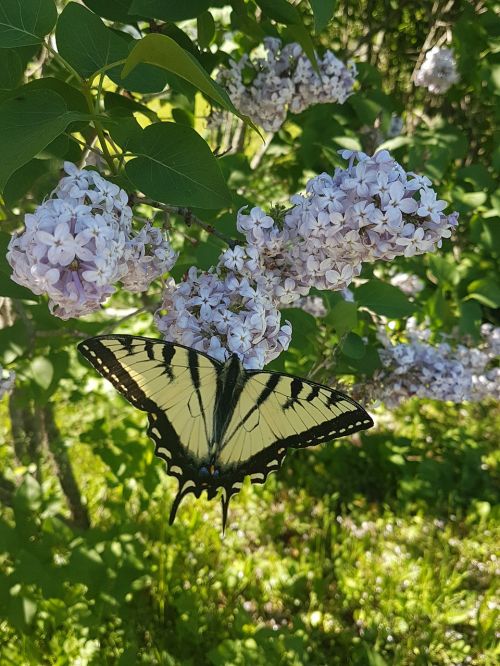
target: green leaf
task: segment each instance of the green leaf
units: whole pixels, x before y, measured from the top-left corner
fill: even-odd
[[[23,75],[23,64],[20,56],[16,50],[6,50],[1,52],[0,53],[0,90],[11,90],[16,87],[21,83]]]
[[[476,338],[479,338],[480,331],[480,327],[482,320],[482,309],[479,303],[474,300],[467,300],[461,302],[459,306],[460,310],[459,331],[461,334],[470,335]]]
[[[106,92],[104,96],[104,103],[105,109],[114,115],[121,116],[131,116],[136,113],[141,113],[153,122],[158,121],[158,116],[155,111],[140,103],[121,94],[113,92]]]
[[[44,89],[53,91],[59,95],[65,100],[68,110],[78,111],[84,114],[88,114],[88,107],[84,95],[80,90],[57,78],[47,76],[39,79],[35,79],[23,86],[22,91],[28,91]],[[15,96],[18,92],[14,92],[11,96]]]
[[[217,161],[207,144],[191,127],[174,123],[156,123],[147,127],[130,142],[129,148],[137,157],[127,162],[125,168],[126,174],[136,187],[150,197],[172,205],[191,206],[211,209],[225,207],[231,203],[231,196]]]
[[[387,317],[394,318],[405,317],[413,313],[417,308],[416,304],[410,302],[408,298],[401,290],[394,286],[383,282],[379,280],[374,279],[358,287],[355,291],[356,300],[360,306],[364,306],[376,313]]]
[[[56,30],[56,37],[59,53],[78,73],[87,78],[103,67],[126,57],[127,48],[118,35],[106,27],[100,18],[82,6],[71,1],[65,8],[59,18]]]
[[[183,78],[227,110],[233,113],[254,127],[252,123],[244,116],[239,113],[232,103],[226,91],[208,75],[195,58],[170,37],[158,34],[150,34],[138,41],[130,53],[123,69],[123,76],[128,75],[139,63],[147,63],[156,65]]]
[[[346,332],[350,331],[356,327],[358,322],[357,313],[357,304],[341,300],[335,304],[325,318],[326,322],[332,325],[339,337],[343,336]]]
[[[130,145],[134,140],[138,139],[139,141],[142,134],[142,128],[135,118],[134,116],[124,117],[117,117],[111,118],[104,123],[112,138],[118,145],[122,147],[124,151],[128,151]]]
[[[44,160],[32,159],[14,172],[5,185],[3,196],[6,204],[11,207],[25,195],[33,186],[33,185],[39,178],[47,173],[47,167]]]
[[[129,11],[133,14],[138,14],[145,17],[167,21],[179,21],[197,17],[206,10],[214,3],[210,0],[192,0],[181,2],[178,0],[133,0]]]
[[[366,97],[366,94],[361,94],[357,93],[349,97],[348,103],[354,110],[359,119],[363,124],[372,125],[380,113],[381,111],[381,106],[376,102]]]
[[[337,0],[309,0],[314,15],[315,31],[317,34],[326,28],[333,15],[337,4]]]
[[[16,629],[23,633],[28,633],[37,613],[38,607],[37,603],[35,600],[25,596],[15,596],[10,601],[8,615],[8,619]]]
[[[281,322],[290,321],[292,328],[292,340],[291,345],[293,348],[301,350],[304,355],[316,347],[316,340],[318,332],[318,323],[313,316],[301,309],[297,308],[285,309],[281,310]]]
[[[30,368],[30,372],[34,382],[44,390],[48,389],[52,381],[54,374],[54,369],[52,363],[46,357],[38,356],[31,361]]]
[[[198,16],[197,21],[197,36],[200,47],[207,49],[214,37],[216,28],[214,19],[212,15],[208,10]]]
[[[59,52],[76,71],[85,78],[90,78],[100,69],[115,62],[124,61],[129,54],[129,47],[133,46],[135,40],[124,33],[117,32],[107,27],[99,17],[80,5],[71,3],[66,6],[59,19],[56,31],[56,36]],[[139,92],[154,92],[162,90],[166,84],[166,78],[165,73],[149,65],[141,65],[131,77],[122,78],[120,66],[108,70],[107,75],[122,88]]]
[[[341,349],[342,353],[351,358],[359,360],[364,357],[366,350],[365,345],[361,337],[354,333],[350,332],[346,337],[342,345]]]
[[[131,22],[133,19],[129,12],[132,0],[84,0],[84,4],[95,13],[104,18],[113,21],[121,22],[126,24]]]
[[[0,162],[0,190],[3,190],[9,177],[18,169],[44,149],[57,137],[62,134],[70,123],[83,118],[82,114],[68,110],[65,100],[58,94],[50,90],[27,90],[20,88],[17,96],[10,98],[0,104],[0,144],[2,148],[2,158]]]
[[[285,0],[256,0],[257,5],[262,9],[269,18],[286,25],[297,24],[302,22],[302,18],[299,12],[295,7],[291,5]]]
[[[484,278],[482,279],[476,280],[471,283],[468,288],[470,298],[474,299],[487,306],[487,307],[496,308],[500,307],[500,286],[499,282],[491,278]]]
[[[39,44],[55,25],[57,18],[57,11],[53,0],[3,0],[0,4],[0,48],[14,48],[31,45]]]

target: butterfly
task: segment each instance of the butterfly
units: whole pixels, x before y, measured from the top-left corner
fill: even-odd
[[[181,345],[145,337],[126,335],[104,335],[87,339],[78,345],[79,352],[134,406],[147,413],[149,421],[148,434],[155,443],[155,454],[165,461],[168,474],[179,479],[179,488],[171,509],[170,524],[174,521],[180,502],[190,492],[198,498],[205,490],[210,500],[221,490],[223,533],[226,525],[230,498],[241,489],[245,477],[249,476],[252,483],[264,483],[269,474],[279,469],[288,450],[316,445],[372,427],[373,421],[364,408],[345,394],[314,382],[287,374],[245,369],[237,355],[233,354],[224,364],[206,354]]]

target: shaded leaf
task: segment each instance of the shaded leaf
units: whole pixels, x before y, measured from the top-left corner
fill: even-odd
[[[16,87],[21,83],[23,75],[23,64],[20,56],[16,50],[6,50],[1,52],[0,53],[0,90],[11,90]]]
[[[57,11],[53,0],[3,0],[0,4],[0,48],[14,48],[31,45],[39,44],[54,26],[57,18]]]
[[[355,291],[356,301],[362,306],[364,306],[378,314],[393,318],[405,317],[413,313],[416,309],[416,304],[410,302],[408,298],[401,290],[394,286],[383,282],[379,280],[370,280],[370,281],[358,287]]]
[[[214,37],[216,26],[212,15],[208,10],[198,16],[197,21],[197,36],[199,45],[203,48],[207,48],[210,44]]]
[[[126,59],[135,40],[128,35],[113,30],[107,27],[99,17],[82,6],[75,3],[70,3],[64,8],[57,25],[56,36],[59,52],[79,74],[86,78],[92,77],[96,72],[106,66]],[[140,92],[155,92],[163,89],[167,83],[164,73],[155,68],[148,65],[141,65],[137,71],[129,77],[122,77],[120,65],[107,71],[107,75],[116,83],[125,89]]]
[[[231,203],[231,196],[216,159],[205,141],[191,127],[174,123],[156,123],[147,127],[130,142],[129,148],[137,157],[127,162],[125,168],[126,174],[136,187],[147,195],[166,203],[184,206],[195,206],[212,209],[225,207]]]
[[[57,137],[61,134],[72,121],[82,119],[82,115],[76,112],[69,111],[65,100],[58,94],[50,90],[26,90],[19,88],[17,96],[9,99],[0,104],[0,143],[3,153],[0,163],[0,187],[2,191],[10,176],[18,169],[44,149]]]
[[[338,335],[343,336],[346,332],[350,331],[356,327],[358,322],[357,313],[357,304],[341,300],[335,304],[325,318],[326,322],[332,325]]]
[[[315,31],[317,34],[326,28],[333,15],[337,4],[337,0],[309,0],[314,15]]]
[[[122,22],[126,24],[131,22],[135,18],[129,12],[132,0],[83,0],[85,5],[95,13],[104,18],[109,20]]]
[[[342,344],[341,350],[343,354],[349,357],[357,360],[363,358],[365,354],[366,350],[364,343],[361,337],[354,333],[350,332],[346,337]]]
[[[215,3],[210,0],[189,0],[189,2],[179,2],[179,0],[133,0],[130,7],[130,13],[135,14],[139,14],[146,17],[166,21],[179,21],[197,17]]]

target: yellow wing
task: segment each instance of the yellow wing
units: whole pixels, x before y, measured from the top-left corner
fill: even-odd
[[[218,458],[223,466],[241,465],[245,470],[245,463],[252,461],[266,462],[259,475],[251,475],[254,481],[264,480],[268,469],[272,471],[282,460],[282,456],[276,455],[281,449],[306,447],[332,440],[372,426],[373,421],[361,406],[344,394],[313,382],[280,373],[249,372],[248,377],[224,434]]]
[[[219,364],[205,355],[183,346],[137,336],[120,335],[96,336],[79,344],[78,349],[92,364],[132,405],[148,413],[150,421],[149,433],[156,445],[156,453],[165,459],[169,465],[169,473],[181,477],[181,469],[174,463],[180,452],[179,448],[194,461],[203,460],[209,453],[209,447],[213,434],[214,410],[217,387],[217,376]],[[180,469],[176,475],[176,466]]]

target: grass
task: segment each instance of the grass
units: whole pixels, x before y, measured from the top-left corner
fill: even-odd
[[[497,665],[495,636],[498,611],[494,585],[497,568],[498,519],[495,438],[500,416],[493,406],[456,407],[430,403],[410,403],[391,418],[381,417],[378,431],[356,439],[289,455],[279,475],[272,476],[263,488],[246,486],[232,503],[226,537],[220,537],[220,505],[216,502],[186,500],[172,529],[165,524],[176,483],[164,474],[145,436],[143,417],[116,397],[94,395],[76,415],[74,405],[58,403],[58,419],[92,517],[92,528],[78,534],[60,519],[66,508],[55,480],[46,469],[40,485],[27,470],[10,469],[10,477],[21,481],[13,507],[3,509],[0,524],[0,660],[1,664],[107,665],[150,664],[197,666],[281,664],[286,665]],[[10,456],[5,404],[0,419],[6,443],[0,447],[0,462],[8,468]]]

